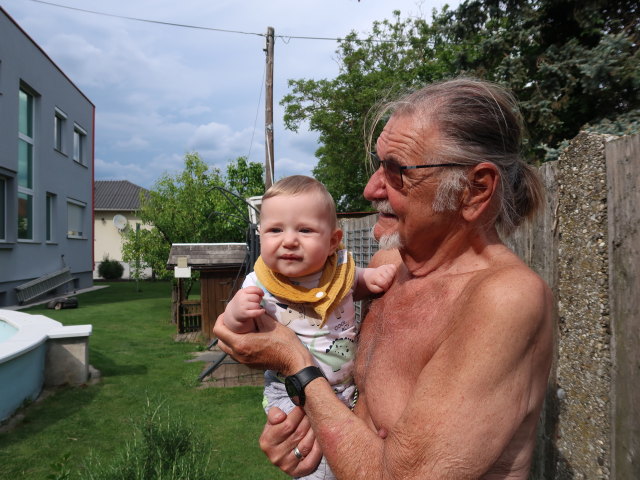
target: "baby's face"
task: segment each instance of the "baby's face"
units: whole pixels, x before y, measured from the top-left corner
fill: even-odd
[[[288,277],[300,277],[321,271],[329,255],[334,253],[341,239],[342,232],[334,226],[327,208],[324,207],[317,193],[304,193],[296,195],[282,195],[269,198],[263,202],[261,209],[260,233],[261,255],[264,262],[272,270]]]

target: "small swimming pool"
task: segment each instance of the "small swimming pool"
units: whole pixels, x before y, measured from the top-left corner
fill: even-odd
[[[76,365],[83,360],[77,353],[78,338],[84,344],[84,368],[88,371],[88,362],[87,347],[88,337],[91,333],[91,325],[85,325],[65,327],[59,322],[42,315],[34,315],[8,310],[0,310],[0,421],[5,420],[17,409],[26,402],[36,399],[42,390],[47,372],[52,371],[65,382],[65,373],[59,373],[60,365],[48,365],[47,363],[64,363],[66,357],[73,357],[69,365]],[[59,379],[53,379],[54,384]]]
[[[0,343],[1,343],[13,336],[18,330],[16,327],[0,319]]]

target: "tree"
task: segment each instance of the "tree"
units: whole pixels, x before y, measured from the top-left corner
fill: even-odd
[[[394,19],[374,23],[372,32],[367,39],[361,40],[353,32],[338,44],[337,56],[341,71],[334,80],[289,80],[291,91],[280,103],[285,106],[285,127],[296,132],[302,122],[308,121],[310,129],[319,132],[321,145],[316,152],[318,163],[313,172],[314,176],[326,186],[335,199],[339,211],[370,210],[369,204],[362,196],[363,188],[371,172],[367,168],[368,153],[365,140],[367,131],[371,128],[368,115],[374,105],[410,87],[451,74],[443,62],[433,62],[436,50],[433,43],[424,41],[432,35],[432,28],[422,19],[401,20],[399,11],[394,11]]]
[[[638,52],[640,37],[640,7],[635,0],[477,0],[464,2],[458,9],[441,16],[437,19],[448,42],[462,44],[474,43],[473,56],[460,52],[453,61],[459,71],[484,77],[506,85],[513,90],[520,102],[529,130],[532,159],[542,161],[547,151],[557,148],[563,141],[574,137],[585,124],[601,122],[640,108],[640,58]]]
[[[402,19],[399,12],[393,12],[393,19],[373,23],[372,34],[360,41],[353,33],[340,42],[337,52],[340,74],[333,80],[290,80],[290,92],[281,102],[285,107],[285,127],[295,131],[302,122],[308,122],[310,129],[319,132],[321,145],[316,152],[318,161],[313,175],[328,186],[341,211],[367,208],[361,193],[368,177],[365,160],[367,156],[363,133],[369,109],[384,97],[428,83],[462,74],[472,75],[502,83],[512,89],[520,101],[530,135],[528,153],[530,162],[543,162],[548,151],[553,153],[562,142],[575,136],[584,124],[613,120],[621,114],[631,114],[640,107],[640,57],[638,53],[640,14],[637,2],[630,0],[467,0],[451,11],[446,5],[440,12],[433,11],[431,24],[422,18]]]
[[[185,155],[185,169],[177,175],[163,174],[146,196],[141,196],[140,218],[144,224],[154,228],[135,231],[129,227],[123,231],[123,260],[133,264],[138,260],[141,268],[150,267],[160,278],[170,276],[165,268],[171,245],[175,243],[200,243],[245,241],[247,225],[238,212],[246,212],[246,206],[237,204],[238,200],[232,195],[226,194],[225,189],[242,198],[263,193],[262,166],[248,161],[245,157],[240,157],[228,165],[226,177],[218,169],[210,168],[195,152]]]

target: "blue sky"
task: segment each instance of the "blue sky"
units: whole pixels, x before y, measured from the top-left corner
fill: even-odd
[[[96,105],[95,177],[99,180],[126,180],[150,188],[163,172],[175,173],[182,168],[185,152],[197,151],[209,165],[224,169],[229,161],[243,155],[256,162],[264,162],[264,107],[265,33],[270,25],[279,36],[343,37],[353,30],[365,36],[374,21],[391,18],[393,9],[401,10],[402,14],[430,18],[432,9],[459,1],[429,0],[182,0],[58,0],[49,3],[115,15],[208,28],[247,32],[243,34],[170,26],[81,12],[31,0],[0,0],[1,5]],[[333,78],[338,72],[335,41],[276,38],[274,51],[274,140],[276,178],[293,174],[310,174],[316,162],[317,135],[303,127],[296,133],[284,130],[280,100],[287,92],[287,79],[310,79]]]

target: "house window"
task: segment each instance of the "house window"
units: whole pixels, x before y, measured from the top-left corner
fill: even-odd
[[[73,160],[83,165],[87,164],[86,163],[86,138],[87,134],[86,131],[76,124],[74,125],[73,144]]]
[[[34,196],[19,192],[18,195],[18,239],[28,240],[33,239],[33,197]]]
[[[58,152],[64,153],[64,128],[67,118],[66,114],[57,108],[56,107],[54,117],[54,147]]]
[[[19,91],[19,112],[18,121],[19,127],[18,150],[18,239],[25,240],[33,240],[33,200],[34,136],[34,116],[35,96],[22,88]]]
[[[50,242],[53,241],[53,233],[54,217],[55,195],[53,194],[47,193],[46,198],[46,223],[45,227],[46,233],[46,241]]]
[[[0,241],[6,241],[6,180],[0,176]]]
[[[68,225],[67,236],[70,238],[84,238],[84,225],[85,207],[86,205],[80,202],[72,201],[67,201],[67,213]]]

